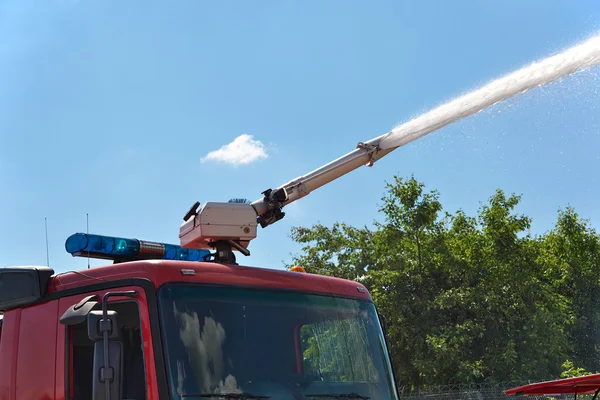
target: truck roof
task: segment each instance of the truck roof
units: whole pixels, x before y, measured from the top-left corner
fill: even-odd
[[[364,285],[354,281],[314,274],[262,268],[220,264],[212,262],[199,262],[164,260],[143,260],[126,262],[77,271],[55,274],[48,283],[48,292],[52,293],[107,281],[134,278],[148,279],[156,289],[169,282],[193,282],[209,284],[223,284],[263,288],[295,290],[352,297],[371,300],[370,295]]]

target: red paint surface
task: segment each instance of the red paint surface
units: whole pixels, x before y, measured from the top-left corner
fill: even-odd
[[[149,317],[147,300],[143,291],[141,291],[139,296],[135,299],[139,304],[142,337],[144,358],[145,360],[147,400],[159,399],[156,371],[156,367],[154,365],[154,352],[152,342],[150,323],[150,317]],[[131,289],[136,289],[132,287]]]
[[[19,337],[19,329],[21,317],[21,310],[14,310],[5,313],[3,319],[3,329],[2,340],[0,343],[0,354],[2,358],[0,361],[0,400],[13,400],[15,395],[15,384],[17,361],[17,353]]]
[[[370,295],[362,284],[356,282],[313,274],[284,271],[251,267],[234,266],[212,263],[154,260],[152,261],[138,261],[93,268],[82,273],[72,273],[60,274],[51,280],[49,290],[50,292],[106,281],[130,278],[145,278],[151,281],[156,288],[167,282],[178,281],[205,283],[240,285],[271,288],[318,292],[370,299]],[[195,276],[189,276],[181,274],[181,269],[194,270]]]
[[[550,395],[571,394],[576,393],[579,395],[588,394],[592,394],[598,389],[600,389],[600,373],[586,376],[534,383],[510,389],[505,391],[505,394],[510,395]]]
[[[74,372],[74,368],[73,364],[74,360],[74,346],[71,340],[68,345],[69,357],[69,377],[73,377]],[[68,389],[69,393],[69,397],[74,397],[74,380],[69,378],[69,387]],[[73,327],[69,325],[64,332],[68,337],[72,337]],[[64,336],[62,342],[65,343]],[[64,348],[67,348],[66,343]],[[61,353],[64,354],[64,352]]]
[[[15,399],[22,400],[32,399],[43,400],[53,399],[55,394],[55,354],[58,323],[57,311],[58,300],[22,309],[22,313],[18,339],[15,387]]]

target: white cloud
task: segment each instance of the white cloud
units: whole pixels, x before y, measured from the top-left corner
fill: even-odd
[[[242,134],[229,143],[216,150],[210,152],[200,160],[202,162],[213,161],[222,162],[234,165],[242,165],[251,163],[260,159],[266,159],[268,156],[266,152],[264,144],[257,140],[253,140],[253,135]]]

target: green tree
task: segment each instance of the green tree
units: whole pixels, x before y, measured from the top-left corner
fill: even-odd
[[[321,225],[293,228],[292,238],[303,245],[302,254],[294,256],[292,264],[301,264],[310,272],[359,280],[368,287],[378,308],[388,318],[392,358],[400,385],[411,385],[479,382],[484,380],[497,381],[526,378],[535,379],[558,375],[571,348],[568,333],[574,320],[568,299],[564,292],[557,290],[551,275],[560,273],[548,268],[548,247],[544,241],[526,234],[532,221],[527,217],[514,212],[521,198],[515,195],[507,196],[499,189],[480,209],[476,217],[469,216],[460,210],[453,214],[444,211],[437,191],[425,191],[425,187],[413,177],[406,180],[394,176],[394,181],[387,185],[380,210],[384,221],[375,223],[373,229],[352,227],[338,222],[330,228]]]
[[[568,360],[562,364],[562,368],[563,370],[560,375],[561,378],[572,378],[582,376],[590,375],[593,373],[586,371],[584,370],[586,369],[580,368],[576,368],[573,363],[572,361]]]
[[[555,228],[540,239],[542,250],[539,261],[544,265],[546,276],[552,283],[555,291],[568,298],[573,312],[574,323],[568,331],[570,342],[574,345],[570,354],[575,363],[588,370],[600,370],[600,243],[599,238],[595,231],[589,227],[589,221],[581,219],[573,209],[569,207],[565,210],[560,210]]]

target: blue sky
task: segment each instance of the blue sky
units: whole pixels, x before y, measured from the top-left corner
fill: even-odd
[[[44,218],[48,218],[50,265],[57,271],[86,268],[87,260],[70,257],[63,248],[68,235],[85,229],[89,212],[91,233],[177,243],[181,218],[194,201],[226,201],[234,196],[256,200],[264,189],[277,186],[314,169],[355,148],[356,143],[385,133],[396,125],[503,74],[571,46],[600,31],[600,3],[594,0],[566,1],[362,1],[179,1],[11,0],[0,4],[0,265],[46,265]],[[250,247],[252,255],[239,261],[248,265],[279,268],[300,248],[288,237],[291,226],[344,221],[358,226],[372,223],[386,182],[396,174],[414,177],[440,192],[443,205],[450,211],[461,208],[472,214],[498,188],[524,195],[519,211],[533,217],[532,234],[552,228],[559,208],[570,204],[595,227],[600,226],[600,172],[599,72],[597,68],[501,104],[394,151],[371,168],[361,168],[288,207],[285,219],[262,231]],[[263,144],[266,156],[238,166],[201,159],[245,133]]]

